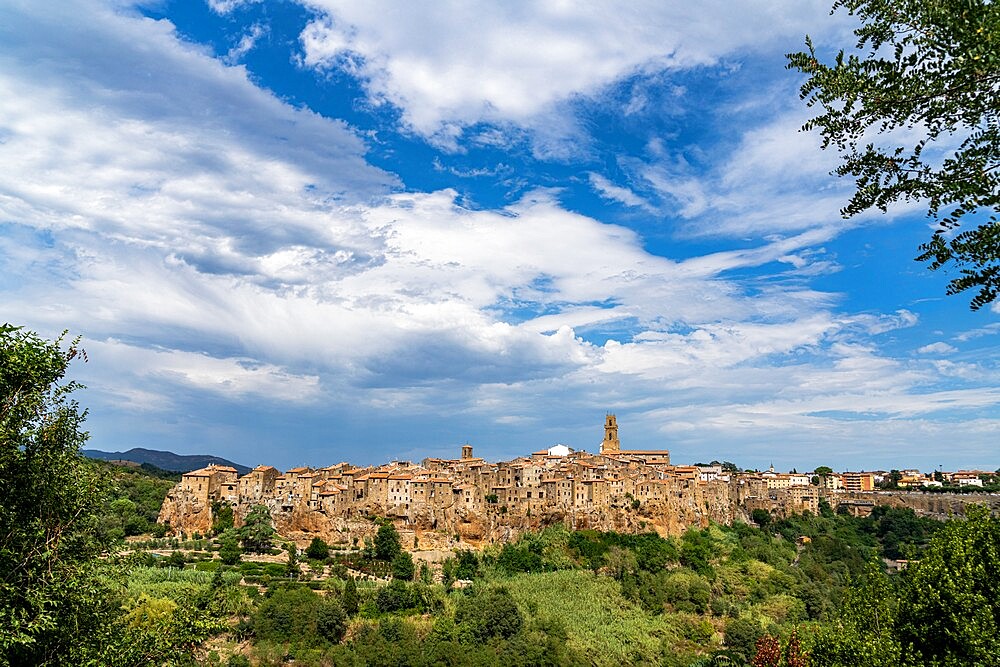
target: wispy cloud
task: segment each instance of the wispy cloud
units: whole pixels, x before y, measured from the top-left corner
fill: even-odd
[[[627,188],[615,185],[609,180],[603,176],[594,172],[589,172],[588,177],[591,185],[598,194],[606,199],[618,202],[629,207],[637,207],[642,208],[648,211],[655,212],[655,210],[650,203]]]

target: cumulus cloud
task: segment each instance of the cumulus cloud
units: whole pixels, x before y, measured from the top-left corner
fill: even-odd
[[[562,3],[441,3],[426,5],[400,2],[376,5],[335,0],[302,0],[320,14],[301,34],[304,65],[321,69],[337,68],[363,79],[374,102],[389,102],[402,110],[404,123],[416,133],[453,147],[463,128],[482,122],[534,126],[534,120],[573,96],[592,95],[619,79],[638,73],[709,65],[738,50],[756,50],[778,41],[798,44],[805,33],[822,26],[837,32],[844,24],[826,16],[827,9],[819,4],[788,2],[754,2],[736,7],[729,3],[636,2],[623,5],[578,5]]]

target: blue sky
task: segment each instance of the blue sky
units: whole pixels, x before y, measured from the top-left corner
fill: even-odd
[[[727,459],[747,467],[923,468],[998,467],[1000,308],[969,312],[967,298],[943,296],[948,274],[932,274],[912,259],[932,230],[917,203],[847,221],[838,214],[853,185],[829,175],[838,159],[819,150],[817,137],[797,130],[809,114],[796,95],[800,77],[784,69],[784,53],[800,49],[808,32],[824,52],[851,41],[852,20],[817,2],[415,3],[69,0],[55,10],[41,2],[0,3],[0,318],[54,336],[64,329],[83,336],[90,361],[77,367],[94,448],[114,450],[143,446],[285,467],[455,454],[466,440],[489,459],[506,459],[558,443],[595,451],[606,410],[618,413],[623,447],[671,449],[677,463]]]

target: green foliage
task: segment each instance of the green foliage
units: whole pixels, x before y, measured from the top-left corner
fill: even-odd
[[[314,537],[305,552],[305,554],[308,558],[316,560],[326,560],[329,556],[329,546],[321,537]]]
[[[217,535],[226,530],[233,528],[234,524],[234,514],[232,506],[229,503],[217,501],[212,504],[213,520],[212,532]]]
[[[479,561],[475,553],[470,550],[462,550],[457,553],[457,560],[453,574],[456,579],[471,580],[476,578],[480,572]]]
[[[316,629],[319,636],[333,643],[337,643],[342,640],[347,628],[347,616],[342,606],[336,599],[326,598],[319,605],[316,612]]]
[[[402,551],[391,562],[392,578],[404,581],[412,581],[414,577],[415,571],[414,562],[412,557],[408,552]]]
[[[770,523],[772,518],[770,513],[767,510],[758,508],[753,510],[751,513],[751,518],[756,524],[762,528],[766,528]]]
[[[92,465],[79,457],[78,449],[88,436],[81,428],[86,414],[69,396],[80,385],[65,378],[71,360],[83,354],[74,340],[65,351],[61,340],[47,341],[13,326],[1,325],[0,330],[0,574],[0,664],[55,664],[65,662],[84,644],[89,644],[105,623],[103,597],[113,598],[100,555],[111,547],[112,536],[100,529],[100,517],[110,490]]]
[[[398,532],[393,524],[387,521],[380,526],[376,534],[374,546],[375,553],[375,557],[380,560],[390,562],[401,552],[401,540]]]
[[[455,612],[455,622],[459,625],[460,636],[468,637],[469,641],[484,642],[494,637],[507,639],[518,633],[524,624],[524,620],[516,604],[508,591],[504,588],[491,588],[485,591],[479,591],[472,595],[465,597],[458,605]]]
[[[947,666],[1000,664],[1000,519],[992,517],[984,507],[967,508],[966,521],[950,521],[933,539],[919,561],[906,570],[902,579],[903,597],[898,614],[898,635],[906,653],[915,663]]]
[[[980,291],[970,300],[973,311],[994,300],[1000,291],[1000,90],[1000,4],[983,0],[836,0],[833,9],[843,8],[859,19],[857,52],[846,55],[842,50],[830,65],[822,63],[810,39],[806,39],[807,51],[788,55],[788,66],[810,76],[799,91],[809,107],[819,105],[823,112],[805,124],[804,130],[819,129],[825,149],[832,145],[844,155],[836,175],[854,177],[857,190],[843,211],[847,217],[875,207],[883,211],[896,201],[926,201],[928,215],[938,221],[939,227],[918,258],[934,270],[954,263],[959,275],[951,280],[946,291],[952,295],[974,287]],[[953,235],[962,222],[978,226]],[[879,143],[869,142],[871,133],[879,133]]]
[[[745,616],[729,620],[725,627],[725,644],[732,652],[729,657],[739,656],[744,662],[748,662],[756,652],[756,643],[764,634],[764,630],[756,619]]]
[[[353,576],[345,582],[344,589],[341,600],[344,611],[349,615],[357,613],[359,605],[359,600],[357,586]]]
[[[715,574],[709,561],[714,557],[712,539],[702,531],[691,529],[683,535],[680,558],[680,562],[700,574],[711,578]]]
[[[246,516],[243,526],[238,531],[243,547],[247,551],[257,553],[267,553],[270,549],[276,532],[273,526],[270,512],[265,505],[255,505]]]
[[[504,585],[521,608],[526,610],[536,617],[558,619],[567,633],[567,645],[572,654],[587,656],[588,664],[605,665],[638,664],[655,664],[659,662],[663,642],[671,645],[678,639],[675,631],[665,618],[651,616],[623,596],[619,585],[612,579],[595,575],[590,571],[563,570],[539,574],[522,574],[503,581]]]
[[[241,559],[242,551],[240,547],[238,536],[234,530],[231,529],[224,532],[219,539],[220,543],[219,556],[222,562],[227,565],[235,565],[239,563]]]
[[[413,589],[404,582],[398,579],[394,579],[385,587],[378,591],[375,602],[378,612],[383,613],[387,613],[410,609],[416,607],[419,602],[413,594]]]

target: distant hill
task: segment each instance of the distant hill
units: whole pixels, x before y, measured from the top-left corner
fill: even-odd
[[[249,467],[236,463],[220,457],[208,455],[180,455],[167,451],[152,450],[141,448],[134,448],[124,452],[106,452],[98,450],[81,450],[81,454],[90,458],[108,461],[129,461],[139,464],[147,463],[164,470],[179,472],[189,472],[214,464],[234,467],[242,476],[250,471]]]

